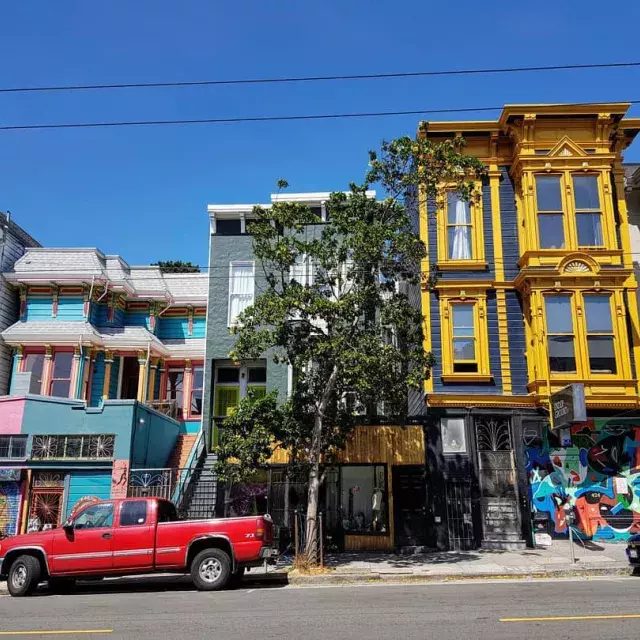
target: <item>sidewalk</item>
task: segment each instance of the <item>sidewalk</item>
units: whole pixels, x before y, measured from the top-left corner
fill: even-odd
[[[412,555],[374,554],[341,554],[328,557],[326,561],[327,572],[319,575],[301,575],[294,571],[289,573],[289,584],[311,584],[357,582],[377,580],[388,581],[441,580],[482,578],[562,577],[578,575],[629,575],[631,570],[625,554],[626,544],[586,542],[588,548],[583,548],[581,544],[574,544],[576,563],[571,563],[569,541],[554,541],[552,546],[516,551],[485,550],[431,553]]]

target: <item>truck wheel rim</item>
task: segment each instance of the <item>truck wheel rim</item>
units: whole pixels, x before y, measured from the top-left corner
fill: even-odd
[[[210,558],[201,563],[199,570],[200,577],[205,581],[210,583],[216,581],[219,577],[222,571],[222,567],[220,562],[214,558]]]
[[[27,578],[27,572],[26,568],[23,564],[19,564],[21,565],[17,566],[12,576],[12,584],[15,589],[19,589],[23,587],[26,582]]]

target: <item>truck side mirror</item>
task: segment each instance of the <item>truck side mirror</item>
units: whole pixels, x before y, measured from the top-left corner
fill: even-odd
[[[72,532],[74,527],[73,522],[73,520],[69,518],[63,523],[62,528],[68,533]]]

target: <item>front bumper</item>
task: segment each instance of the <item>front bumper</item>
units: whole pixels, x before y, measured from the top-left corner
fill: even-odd
[[[633,566],[640,566],[640,547],[635,545],[629,545],[626,549],[626,554],[630,564]]]

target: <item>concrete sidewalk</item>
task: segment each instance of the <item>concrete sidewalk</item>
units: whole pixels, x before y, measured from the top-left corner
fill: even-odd
[[[315,584],[323,582],[350,582],[376,580],[390,581],[496,577],[543,577],[585,575],[629,575],[631,571],[625,552],[626,544],[586,542],[586,548],[579,543],[574,544],[576,563],[571,563],[569,541],[554,541],[552,546],[517,551],[486,550],[441,552],[410,555],[376,554],[341,554],[328,557],[326,563],[329,572],[317,575],[301,575],[294,571],[289,573],[289,582],[293,584]]]

